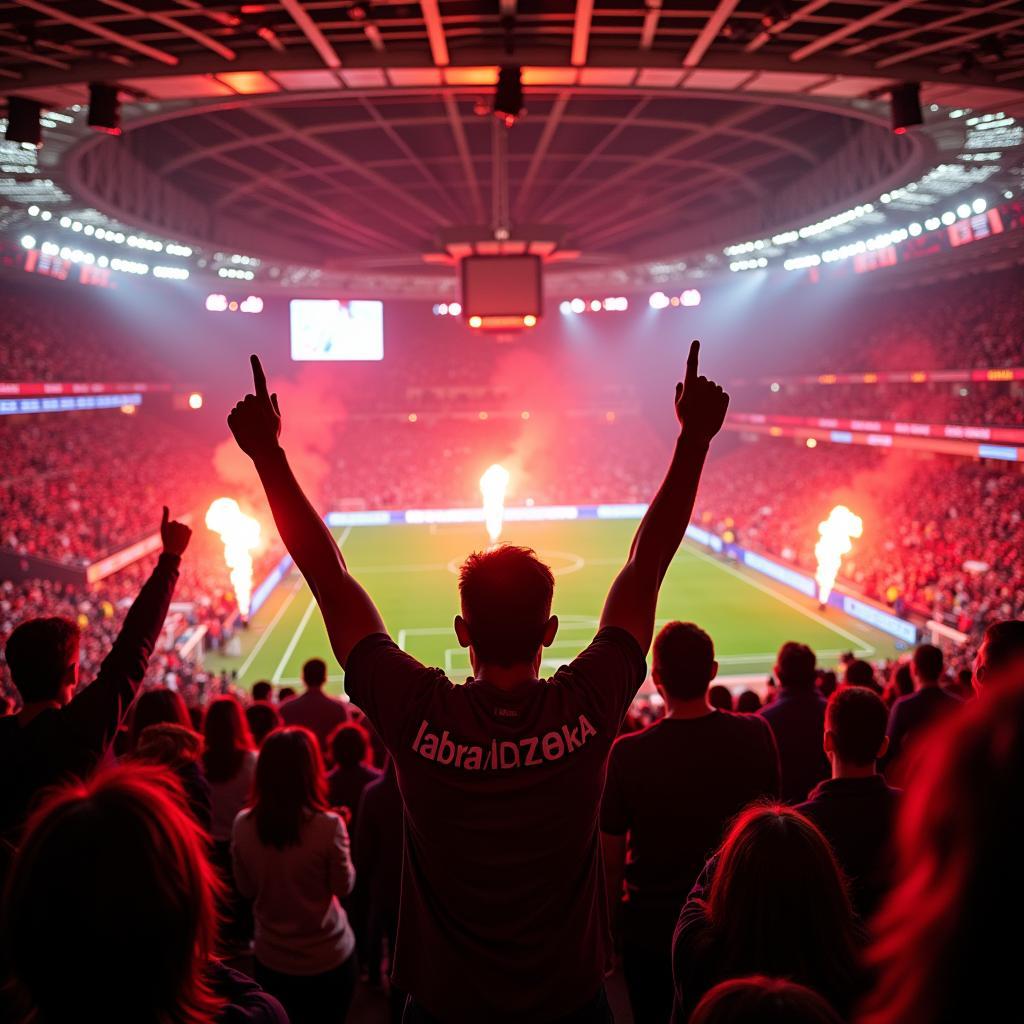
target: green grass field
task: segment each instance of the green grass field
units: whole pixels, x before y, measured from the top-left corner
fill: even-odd
[[[823,614],[804,596],[687,543],[674,561],[662,591],[658,609],[659,623],[675,618],[696,621],[713,636],[722,674],[736,683],[765,677],[781,642],[795,638],[817,650],[821,664],[833,665],[842,652],[853,649],[866,658],[888,657],[896,650],[891,638],[832,609]],[[442,667],[457,681],[469,675],[468,653],[458,647],[451,623],[458,609],[456,569],[467,553],[487,543],[482,525],[396,526],[346,528],[336,531],[349,567],[377,602],[393,638],[422,662]],[[604,596],[627,551],[636,525],[633,521],[584,521],[507,524],[501,541],[533,546],[556,572],[555,612],[562,623],[554,645],[546,652],[545,667],[548,671],[573,658],[593,637]],[[332,657],[321,616],[302,578],[294,572],[280,583],[242,635],[240,655],[207,657],[208,669],[237,669],[243,686],[265,678],[282,685],[296,683],[303,661],[316,655],[329,660],[331,692],[343,693],[343,673]]]

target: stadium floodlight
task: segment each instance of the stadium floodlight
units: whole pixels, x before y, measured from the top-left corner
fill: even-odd
[[[198,392],[193,392],[189,394],[187,401],[189,409],[196,411],[203,407],[203,395]]]
[[[122,131],[120,121],[120,103],[117,87],[108,85],[104,83],[91,83],[89,87],[89,106],[87,123],[90,128],[112,135],[120,135]]]
[[[227,299],[225,295],[221,294],[211,294],[206,297],[205,308],[209,311],[220,312],[227,310]]]
[[[979,214],[984,213],[987,208],[987,201],[983,198],[979,197],[972,202],[971,206],[974,213]]]
[[[670,302],[669,298],[663,291],[657,291],[651,294],[648,301],[650,308],[658,310],[668,307]]]
[[[697,289],[687,289],[680,295],[681,304],[685,307],[694,307],[700,305],[701,299],[701,292]]]
[[[972,211],[970,205],[965,203],[959,205],[956,212],[959,218],[966,218],[972,215]]]
[[[942,214],[940,219],[942,224],[949,226],[956,222],[956,214],[952,211],[947,211]]]
[[[919,236],[922,232],[922,228],[920,224],[915,222],[910,224],[907,229],[909,234],[914,237]]]
[[[584,312],[586,308],[585,302],[580,298],[574,298],[570,304],[571,311],[576,314],[580,314]]]
[[[517,66],[510,66],[500,68],[492,108],[494,114],[503,121],[507,128],[511,128],[523,113],[523,91],[521,77],[521,69]]]
[[[527,314],[523,316],[522,321],[524,326],[529,328],[535,326],[537,322],[537,317],[532,314]]]
[[[36,240],[34,236],[27,234],[22,237],[20,241],[23,248],[30,250],[34,248],[36,244]]]
[[[569,301],[563,300],[559,305],[559,310],[562,315],[568,315],[572,313],[571,305]]]
[[[460,316],[462,312],[462,307],[460,303],[456,302],[448,303],[448,315],[456,317]]]
[[[918,83],[904,83],[892,88],[890,95],[892,128],[895,134],[905,134],[908,128],[923,124],[923,118],[920,102],[920,87]]]
[[[19,96],[10,96],[7,101],[8,111],[5,137],[8,142],[18,143],[26,147],[40,148],[42,144],[42,131],[41,122],[42,104],[38,101]]]

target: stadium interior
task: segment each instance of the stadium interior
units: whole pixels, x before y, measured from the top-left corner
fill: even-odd
[[[974,987],[913,956],[911,841],[926,842],[927,791],[988,719],[976,665],[994,624],[1024,620],[1024,15],[1018,2],[922,0],[540,0],[275,0],[244,4],[205,0],[15,0],[0,5],[0,649],[28,618],[63,617],[80,629],[80,684],[96,679],[138,593],[168,551],[161,509],[193,531],[165,618],[136,690],[179,693],[200,737],[223,700],[253,709],[255,684],[269,683],[279,712],[314,658],[326,660],[326,693],[366,725],[374,778],[388,763],[389,737],[348,686],[323,596],[271,513],[265,470],[232,437],[227,413],[254,386],[249,357],[258,353],[282,420],[281,443],[297,480],[400,650],[460,683],[475,676],[479,657],[453,630],[462,560],[502,542],[532,548],[553,573],[559,630],[534,670],[548,677],[586,650],[608,614],[605,600],[678,447],[672,386],[686,379],[691,339],[700,339],[700,372],[729,392],[728,416],[707,457],[685,539],[666,570],[652,627],[693,621],[713,637],[719,707],[739,715],[780,700],[782,647],[793,640],[814,649],[821,701],[854,687],[875,690],[887,713],[915,690],[919,650],[939,650],[943,687],[966,706],[919,743],[920,768],[887,775],[907,791],[880,924],[863,917],[863,975],[840,996],[812,972],[765,959],[732,972],[688,969],[681,930],[648,958],[675,982],[665,1007],[645,1005],[636,988],[661,983],[622,956],[623,936],[602,984],[611,1009],[545,995],[542,1010],[447,1004],[417,977],[451,962],[415,947],[389,984],[394,929],[374,930],[356,842],[356,889],[329,904],[353,925],[360,974],[343,997],[324,987],[314,1014],[282,979],[319,972],[264,964],[264,904],[244,898],[231,822],[250,795],[212,777],[211,860],[224,877],[217,959],[258,981],[286,1009],[109,1015],[108,1021],[348,1021],[645,1022],[836,1021],[907,1024],[1016,1018],[1021,1001],[987,1016],[1013,988],[996,953]],[[823,1011],[705,1009],[695,975],[709,983],[765,974],[818,990]],[[961,796],[1020,804],[1019,720],[983,749]],[[20,826],[0,808],[5,904],[0,979],[34,992],[16,955],[15,881],[31,869]],[[623,735],[670,717],[674,699],[655,672],[632,695]],[[958,921],[976,911],[989,941],[1006,925],[970,880],[946,907]],[[131,761],[138,736],[128,698],[97,762]],[[1003,824],[961,819],[997,848],[1020,852],[1024,821],[1006,806]],[[0,657],[0,713],[15,719],[28,707],[12,657]],[[966,923],[940,957],[968,972]],[[17,1020],[64,1024],[63,1010],[37,1003]],[[556,964],[541,991],[570,989],[573,972]],[[930,994],[895,981],[900,954]],[[1024,902],[1018,880],[1001,879],[1010,915]],[[415,790],[397,759],[402,797]],[[219,834],[217,799],[232,807]],[[319,735],[330,768],[343,764]]]

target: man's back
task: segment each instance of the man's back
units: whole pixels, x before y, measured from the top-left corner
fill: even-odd
[[[778,747],[781,770],[781,797],[787,803],[801,803],[815,785],[830,775],[830,767],[822,746],[826,702],[813,688],[801,689],[783,688],[773,702],[758,712],[770,725]]]
[[[577,1010],[600,992],[606,956],[607,919],[598,844],[598,815],[608,753],[622,717],[646,671],[640,646],[623,630],[606,629],[570,667],[561,669],[551,680],[527,682],[511,693],[477,680],[454,687],[439,670],[424,668],[381,633],[366,638],[351,652],[345,682],[352,699],[367,713],[394,757],[406,813],[406,845],[395,978],[431,1014],[447,1022],[525,1020],[542,1024]]]
[[[887,732],[890,740],[889,750],[885,760],[886,766],[896,767],[911,745],[934,723],[963,704],[960,700],[936,685],[924,687],[896,701],[892,708]]]
[[[713,711],[698,718],[666,718],[642,732],[621,737],[613,747],[603,802],[601,830],[612,835],[629,835],[625,875],[631,921],[641,923],[653,942],[656,933],[669,943],[679,910],[707,860],[720,843],[726,823],[746,805],[760,797],[779,795],[779,761],[771,728],[758,717]]]
[[[867,919],[877,908],[889,885],[891,870],[890,838],[901,791],[888,786],[883,776],[877,774],[862,778],[836,778],[823,781],[811,792],[809,800],[796,808],[819,827],[832,846],[841,867],[851,882],[854,907],[863,919]]]
[[[284,723],[290,726],[299,726],[307,728],[316,735],[322,750],[326,749],[328,737],[337,726],[348,721],[350,717],[349,709],[345,703],[328,696],[318,689],[312,687],[304,693],[287,701],[280,705],[279,712]]]

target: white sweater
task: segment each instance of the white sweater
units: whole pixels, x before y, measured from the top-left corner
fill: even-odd
[[[327,972],[341,965],[354,952],[355,938],[339,899],[352,891],[355,880],[348,834],[344,821],[334,813],[315,813],[302,828],[300,844],[279,849],[260,843],[253,817],[247,809],[235,818],[232,839],[232,856],[235,879],[241,895],[254,900],[255,934],[254,956],[267,968],[286,974],[307,976]]]

